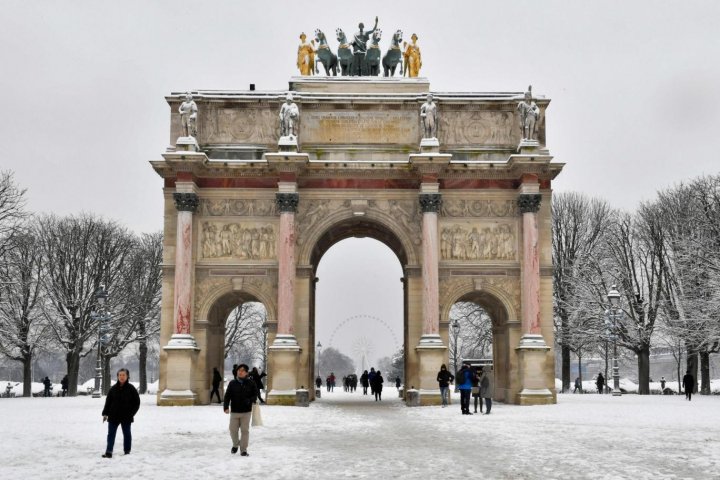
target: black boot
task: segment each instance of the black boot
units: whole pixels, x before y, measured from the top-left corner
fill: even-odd
[[[112,453],[107,452],[102,455],[102,458],[112,458]]]

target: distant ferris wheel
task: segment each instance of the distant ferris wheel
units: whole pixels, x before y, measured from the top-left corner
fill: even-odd
[[[385,321],[377,317],[370,315],[361,314],[351,316],[342,321],[333,330],[329,339],[329,346],[335,346],[336,336],[352,324],[362,323],[366,326],[365,330],[376,334],[386,334],[386,338],[391,338],[394,346],[392,351],[397,351],[401,345],[393,331]],[[374,350],[374,343],[371,339],[364,335],[359,335],[352,343],[352,352],[357,360],[361,372],[369,368],[369,358]]]

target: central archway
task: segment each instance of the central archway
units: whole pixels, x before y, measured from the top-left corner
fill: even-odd
[[[315,241],[309,261],[312,267],[313,277],[309,294],[310,310],[310,325],[312,329],[312,345],[316,345],[318,340],[316,333],[318,322],[317,314],[318,284],[322,285],[322,281],[317,277],[321,260],[329,250],[344,240],[355,238],[371,239],[379,242],[389,249],[388,256],[394,256],[399,263],[400,268],[398,276],[393,281],[403,282],[400,289],[401,312],[398,318],[392,318],[391,323],[402,321],[402,338],[405,339],[407,334],[407,291],[404,287],[404,275],[408,257],[405,247],[399,237],[386,226],[376,220],[355,217],[340,220],[327,227]],[[399,341],[400,334],[395,342],[403,345],[403,356],[407,359],[407,341]],[[317,365],[315,347],[310,365]],[[352,312],[359,313],[361,317],[365,312]],[[362,373],[362,369],[353,373]],[[373,302],[368,297],[368,303]],[[389,357],[393,352],[388,352]],[[356,370],[361,367],[356,365]],[[385,270],[384,275],[389,274]]]

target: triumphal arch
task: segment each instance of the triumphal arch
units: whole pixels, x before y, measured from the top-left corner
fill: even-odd
[[[458,301],[477,301],[492,317],[496,400],[518,404],[555,403],[552,304],[551,222],[551,183],[563,166],[552,161],[545,144],[545,113],[550,100],[530,93],[432,92],[427,78],[327,77],[291,77],[288,91],[198,91],[170,94],[170,148],[152,166],[164,180],[165,226],[159,405],[208,404],[213,367],[223,365],[224,327],[228,312],[244,301],[261,301],[267,309],[269,403],[293,404],[296,390],[313,384],[316,340],[314,330],[316,269],[321,257],[334,243],[349,237],[373,237],[393,250],[403,266],[404,312],[405,386],[419,390],[422,405],[440,402],[435,374],[442,363],[448,364],[448,319],[451,306]]]

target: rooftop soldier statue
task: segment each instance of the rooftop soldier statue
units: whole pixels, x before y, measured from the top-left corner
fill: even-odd
[[[279,114],[281,131],[281,137],[297,137],[297,122],[299,118],[299,110],[296,104],[292,101],[293,99],[292,93],[288,93],[286,97],[286,101],[282,106]]]
[[[363,23],[359,23],[359,31],[354,36],[352,43],[354,59],[352,67],[352,76],[363,76],[367,75],[365,64],[365,57],[367,49],[367,43],[371,35],[377,28],[378,22],[378,18],[376,15],[375,24],[372,30],[365,32],[363,31],[364,27]]]
[[[540,114],[539,108],[532,98],[532,86],[529,86],[527,91],[524,96],[524,100],[519,103],[517,109],[520,115],[520,124],[522,131],[522,140],[535,140],[536,127]]]
[[[183,136],[188,137],[196,137],[197,133],[197,113],[198,111],[197,106],[193,99],[192,95],[188,93],[184,102],[180,106],[178,110],[181,116],[181,120],[183,131]]]

